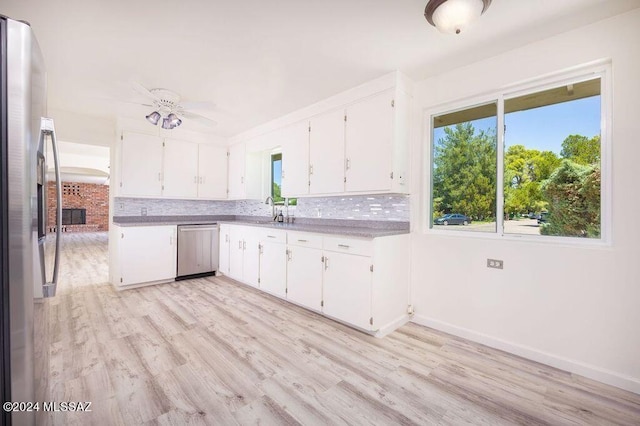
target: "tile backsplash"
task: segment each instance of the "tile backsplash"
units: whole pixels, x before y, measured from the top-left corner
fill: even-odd
[[[289,206],[289,214],[303,218],[320,218],[362,220],[382,220],[408,222],[410,215],[409,195],[387,194],[385,195],[365,195],[298,198],[298,206]],[[270,216],[272,207],[259,200],[220,201],[155,199],[141,198],[115,197],[114,216],[141,216],[145,210],[147,216],[198,215],[230,215],[253,216]]]

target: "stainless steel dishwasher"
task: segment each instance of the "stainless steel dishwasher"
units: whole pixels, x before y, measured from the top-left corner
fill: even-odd
[[[200,276],[215,275],[215,271],[218,269],[219,243],[218,239],[219,231],[217,223],[208,223],[210,224],[186,225],[178,225],[178,240],[177,279],[186,279]]]

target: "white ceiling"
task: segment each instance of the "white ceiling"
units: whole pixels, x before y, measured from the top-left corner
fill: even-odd
[[[221,136],[230,136],[397,69],[417,80],[500,53],[509,49],[639,7],[640,0],[494,0],[486,13],[467,31],[458,36],[440,34],[422,17],[427,0],[189,0],[177,1],[155,0],[2,0],[0,14],[30,22],[43,50],[49,74],[49,108],[115,121],[117,115],[133,115],[142,119],[148,108],[138,109],[116,101],[143,101],[129,86],[134,81],[149,88],[162,87],[177,91],[186,101],[212,101],[219,111],[201,113],[219,121],[214,131]],[[198,130],[196,123],[185,122],[184,126]]]

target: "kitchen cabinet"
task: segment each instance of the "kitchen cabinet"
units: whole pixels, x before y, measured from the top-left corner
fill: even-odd
[[[324,261],[322,249],[322,237],[316,234],[312,234],[297,232],[287,232],[287,300],[311,309],[320,312],[322,308],[323,288],[322,290],[323,278],[323,271]]]
[[[177,248],[177,229],[176,225],[158,226],[141,226],[121,227],[113,224],[115,230],[113,234],[115,247],[115,268],[116,272],[112,277],[115,281],[116,287],[122,287],[163,282],[174,280],[176,276]]]
[[[346,111],[345,162],[345,191],[349,192],[378,191],[389,191],[392,185],[393,175],[394,110],[395,104],[393,91],[386,91],[348,106]]]
[[[329,316],[367,330],[373,330],[372,297],[372,259],[369,257],[336,252],[324,251],[323,299],[323,305],[322,312]]]
[[[282,129],[280,135],[282,146],[282,181],[281,194],[285,197],[289,197],[305,195],[309,193],[309,121],[304,121],[286,127]]]
[[[228,198],[233,199],[245,198],[245,176],[246,158],[245,143],[239,143],[229,147],[228,152]]]
[[[230,240],[230,226],[224,224],[220,224],[219,240],[220,238],[219,247],[219,272],[229,276],[230,256],[230,247],[231,249]]]
[[[168,138],[164,140],[164,163],[163,186],[162,195],[167,197],[198,198],[198,144],[185,141]]]
[[[344,192],[344,172],[345,162],[344,158],[345,142],[345,132],[344,109],[338,109],[310,118],[309,147],[309,179],[310,183],[309,194],[327,194]]]
[[[119,187],[117,192],[122,196],[162,196],[162,178],[163,148],[161,139],[155,136],[131,132],[124,132],[121,136],[120,175]]]
[[[230,277],[255,287],[259,286],[258,277],[259,279],[259,236],[254,228],[238,226],[229,226],[230,249],[229,262],[229,270],[228,274]]]
[[[223,199],[227,197],[227,148],[214,145],[203,144],[199,144],[198,149],[197,165],[198,175],[198,191],[197,189],[198,198],[213,199]]]
[[[260,289],[285,299],[287,293],[287,278],[286,274],[287,260],[286,233],[281,231],[268,229],[266,232],[261,232],[259,247],[259,285]]]
[[[261,289],[332,318],[379,336],[386,335],[407,321],[410,245],[410,234],[404,234],[374,238],[367,238],[317,234],[298,231],[287,231],[251,226],[230,225],[230,276],[242,282],[255,286],[258,280]],[[249,247],[259,247],[258,252],[250,252]],[[286,233],[286,250],[282,249]]]

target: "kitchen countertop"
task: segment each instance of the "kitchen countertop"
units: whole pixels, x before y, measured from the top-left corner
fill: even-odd
[[[269,217],[222,215],[211,215],[208,216],[113,216],[113,224],[125,227],[132,226],[177,225],[216,223],[262,227],[294,231],[371,238],[409,233],[409,222],[348,220],[332,219],[296,218],[294,223],[281,223],[272,221]]]

